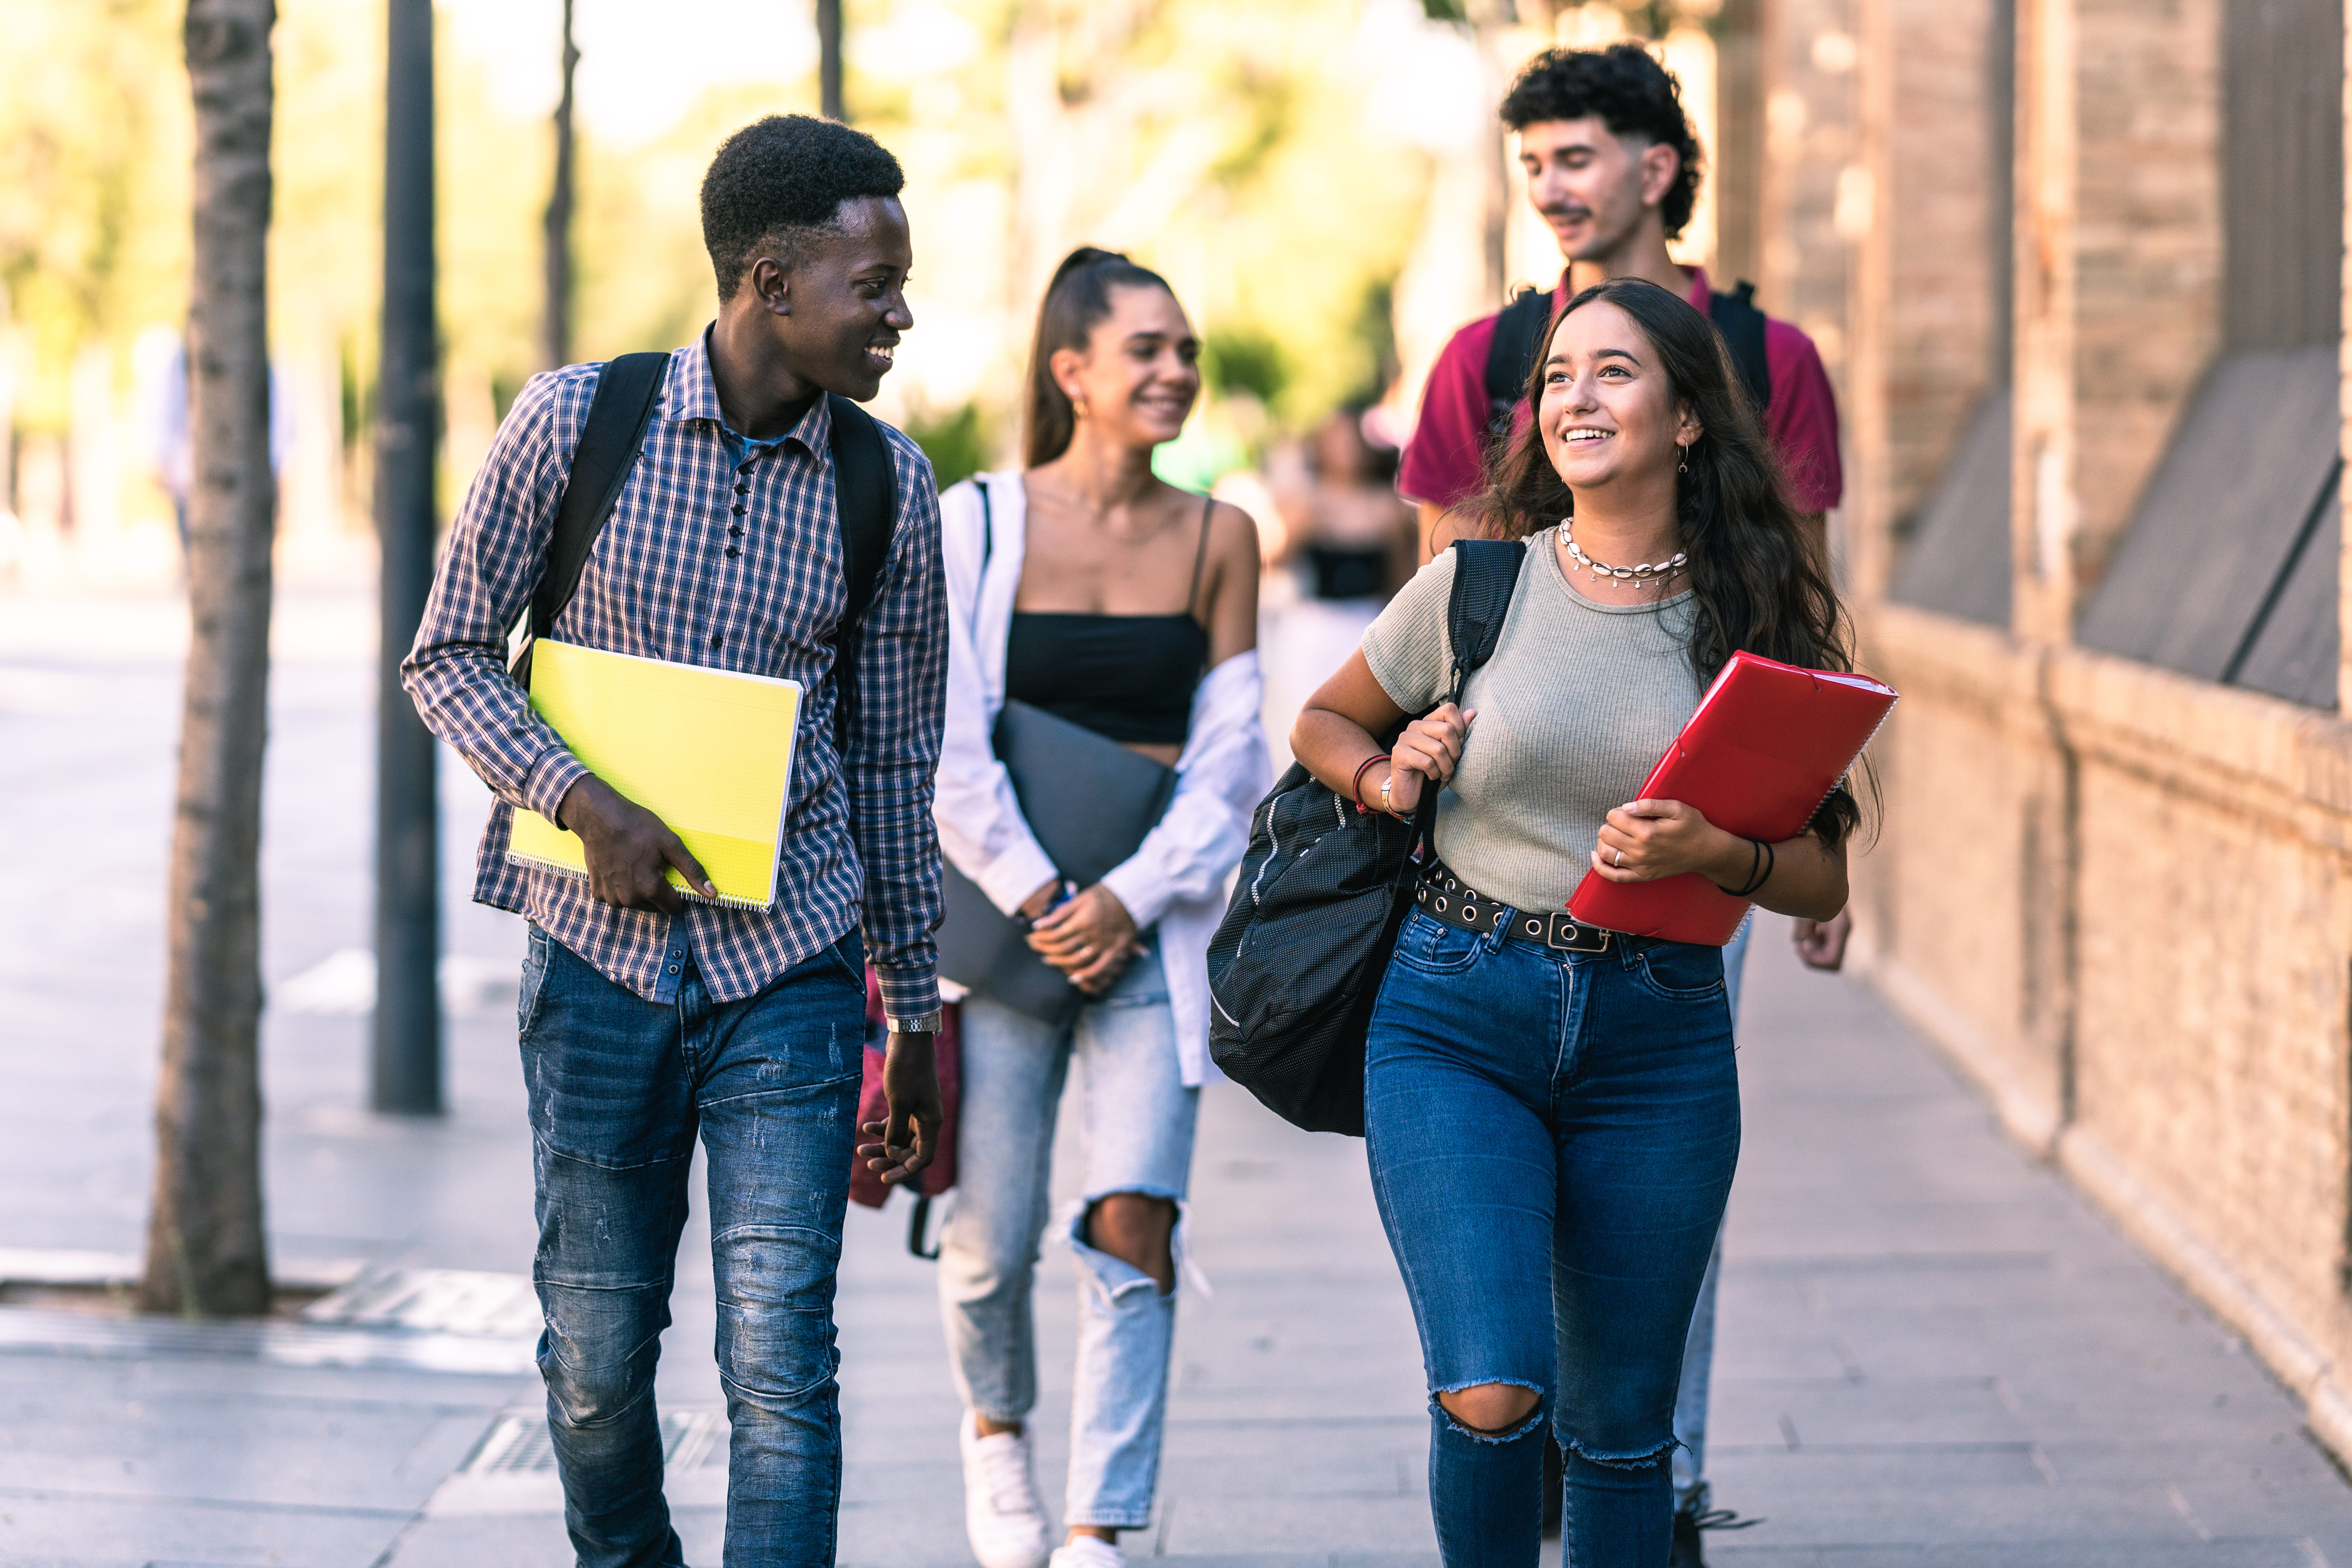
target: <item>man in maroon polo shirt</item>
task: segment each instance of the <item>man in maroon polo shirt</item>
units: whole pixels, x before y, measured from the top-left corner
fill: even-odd
[[[1500,117],[1517,135],[1531,202],[1557,235],[1567,266],[1549,304],[1555,317],[1578,288],[1625,274],[1678,291],[1716,321],[1751,394],[1761,397],[1766,432],[1780,457],[1795,505],[1807,516],[1818,558],[1827,562],[1825,512],[1839,502],[1843,484],[1835,398],[1813,342],[1798,327],[1757,312],[1745,287],[1730,297],[1715,294],[1703,269],[1675,265],[1666,247],[1689,221],[1701,178],[1700,155],[1672,76],[1640,45],[1626,42],[1599,51],[1546,50],[1524,67],[1501,104]],[[1484,457],[1499,424],[1516,435],[1533,419],[1523,395],[1528,366],[1515,364],[1490,392],[1487,365],[1508,309],[1463,326],[1443,350],[1427,380],[1416,430],[1403,455],[1398,489],[1419,507],[1423,562],[1451,544],[1456,524],[1449,513],[1482,489]],[[1719,1243],[1691,1325],[1675,1416],[1674,1568],[1702,1568],[1700,1529],[1741,1527],[1735,1515],[1712,1509],[1704,1466]],[[1796,921],[1799,957],[1814,969],[1838,969],[1852,921],[1843,913],[1830,922]],[[1748,930],[1745,926],[1723,956],[1735,1014]],[[1526,359],[1531,366],[1540,319],[1527,321]]]
[[[1681,104],[1677,81],[1640,45],[1625,42],[1600,51],[1547,50],[1527,64],[1501,104],[1501,118],[1517,134],[1532,204],[1554,231],[1568,265],[1551,299],[1555,315],[1577,288],[1619,275],[1639,276],[1675,290],[1712,315],[1715,297],[1704,269],[1675,265],[1666,247],[1688,222],[1701,179],[1698,147]],[[1403,455],[1398,489],[1420,507],[1425,559],[1451,542],[1444,514],[1479,491],[1492,413],[1485,374],[1500,312],[1460,328],[1442,352],[1427,380],[1416,430]],[[1763,417],[1799,508],[1819,521],[1842,496],[1837,412],[1831,385],[1812,341],[1793,324],[1767,316],[1761,337],[1769,389]],[[1532,417],[1523,403],[1513,416],[1515,431]]]

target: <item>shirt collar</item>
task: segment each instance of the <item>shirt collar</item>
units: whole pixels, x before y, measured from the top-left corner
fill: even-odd
[[[669,387],[657,417],[675,422],[707,420],[722,429],[726,426],[709,362],[709,344],[712,326],[707,326],[692,343],[672,353]],[[820,395],[783,438],[796,442],[813,456],[822,457],[828,448],[830,434],[829,398]]]
[[[1686,297],[1689,303],[1703,312],[1709,312],[1712,301],[1712,294],[1707,276],[1702,266],[1694,265],[1690,268],[1691,286]],[[1557,290],[1557,298],[1563,306],[1571,296],[1569,291],[1572,268],[1564,267]]]

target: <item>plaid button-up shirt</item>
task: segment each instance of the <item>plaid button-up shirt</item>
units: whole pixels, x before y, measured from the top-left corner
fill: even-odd
[[[456,748],[498,795],[478,852],[476,900],[521,913],[614,980],[652,1001],[671,1002],[688,955],[716,1000],[744,998],[860,925],[891,1016],[918,1016],[938,1005],[933,930],[940,912],[940,863],[929,810],[941,734],[948,641],[936,489],[929,463],[910,439],[885,425],[898,498],[893,542],[859,632],[857,724],[845,760],[835,748],[832,637],[846,605],[826,402],[820,397],[782,442],[731,464],[705,342],[674,351],[641,452],[552,637],[613,652],[797,680],[804,688],[774,904],[756,912],[689,901],[680,917],[619,909],[593,899],[584,879],[508,863],[511,813],[520,806],[548,816],[586,770],[506,671],[507,635],[535,590],[600,367],[578,365],[533,377],[510,409],[453,526],[404,679],[430,729]]]

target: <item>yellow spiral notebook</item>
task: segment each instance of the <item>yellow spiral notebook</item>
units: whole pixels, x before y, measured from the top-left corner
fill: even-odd
[[[796,681],[662,661],[539,639],[531,657],[530,704],[564,740],[582,763],[621,795],[659,816],[702,865],[719,893],[707,900],[671,868],[667,880],[698,900],[762,910],[772,904],[803,688]],[[585,877],[583,841],[533,811],[515,811],[507,858],[512,863]]]

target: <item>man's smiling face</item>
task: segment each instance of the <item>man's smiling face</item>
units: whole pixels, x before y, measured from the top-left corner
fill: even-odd
[[[870,196],[843,202],[836,226],[809,237],[800,245],[798,258],[783,275],[789,312],[773,317],[775,333],[790,369],[803,379],[859,402],[873,399],[892,365],[898,338],[914,324],[903,293],[912,260],[910,232],[903,206],[896,197]]]
[[[1680,164],[1674,149],[1636,136],[1620,137],[1598,115],[1578,120],[1532,122],[1519,132],[1519,159],[1528,177],[1530,201],[1552,229],[1567,260],[1601,260],[1619,250],[1667,193]]]

